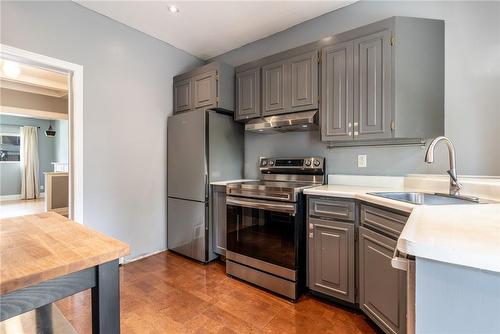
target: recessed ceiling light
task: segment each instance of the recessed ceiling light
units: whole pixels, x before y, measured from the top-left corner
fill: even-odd
[[[9,61],[5,61],[2,67],[2,70],[5,75],[10,78],[14,78],[12,79],[18,78],[21,72],[21,70],[19,65],[17,62]]]
[[[176,6],[172,5],[169,5],[168,8],[169,11],[173,13],[178,13],[179,11],[179,10]]]

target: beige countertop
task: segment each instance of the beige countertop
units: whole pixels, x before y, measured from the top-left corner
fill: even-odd
[[[398,240],[397,246],[399,251],[407,254],[443,262],[493,271],[500,272],[500,204],[433,205],[417,205],[378,197],[366,193],[381,191],[416,191],[415,187],[398,186],[388,188],[377,186],[357,186],[332,184],[306,189],[303,193],[310,195],[340,197],[356,199],[398,210],[411,213],[409,218]]]

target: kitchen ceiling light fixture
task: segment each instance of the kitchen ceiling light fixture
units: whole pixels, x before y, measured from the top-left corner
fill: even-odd
[[[2,67],[2,70],[5,75],[10,78],[14,79],[18,78],[21,72],[21,71],[20,67],[18,63],[13,61],[5,61]]]
[[[168,8],[169,11],[173,13],[178,13],[179,11],[179,9],[174,5],[169,5]]]
[[[49,125],[49,128],[45,131],[45,135],[48,137],[55,137],[56,133],[56,131],[52,129],[51,125]]]

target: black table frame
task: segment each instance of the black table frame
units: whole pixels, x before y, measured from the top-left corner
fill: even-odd
[[[120,319],[119,266],[118,259],[60,277],[38,283],[32,286],[26,287],[0,296],[0,321],[7,319],[32,310],[41,308],[63,298],[91,288],[92,322],[92,334],[120,334]]]

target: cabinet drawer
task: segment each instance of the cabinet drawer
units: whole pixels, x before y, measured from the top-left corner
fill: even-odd
[[[404,215],[395,213],[370,206],[362,205],[361,208],[361,226],[369,226],[378,230],[382,232],[398,238],[406,223],[408,217]]]
[[[309,199],[309,215],[323,217],[340,219],[345,220],[354,220],[355,214],[355,203],[351,201],[346,200],[342,200],[327,198],[316,198],[314,197]]]

